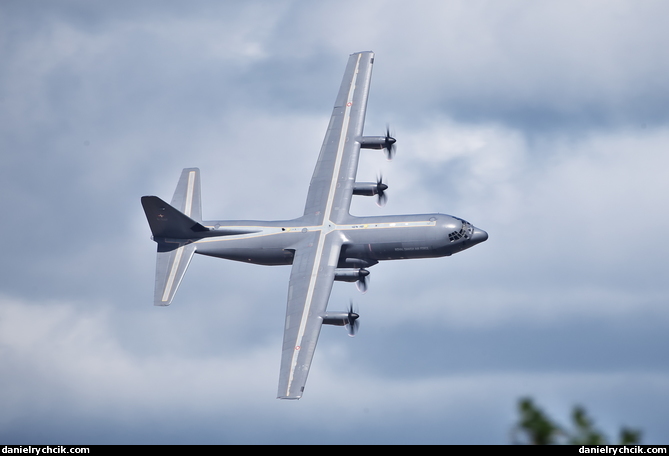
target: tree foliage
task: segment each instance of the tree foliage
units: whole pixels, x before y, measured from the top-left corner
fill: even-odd
[[[518,410],[520,417],[519,422],[512,430],[512,444],[531,444],[542,445],[561,444],[584,445],[602,445],[610,443],[604,434],[595,427],[594,422],[588,415],[584,408],[580,406],[575,406],[571,414],[572,422],[572,429],[566,429],[555,423],[545,412],[535,405],[532,399],[527,397],[519,399]],[[641,435],[640,431],[623,427],[620,431],[617,444],[627,445],[640,443]]]

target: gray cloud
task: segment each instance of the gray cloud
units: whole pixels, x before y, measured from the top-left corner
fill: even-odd
[[[356,443],[507,443],[516,398],[530,394],[564,422],[573,403],[582,402],[610,435],[623,424],[643,429],[646,443],[661,443],[666,433],[666,286],[662,234],[669,228],[665,208],[667,62],[664,1],[531,4],[523,2],[244,2],[128,2],[112,6],[73,1],[43,4],[9,1],[0,17],[0,98],[4,256],[0,302],[1,437],[8,443],[339,443],[346,434]],[[447,259],[380,264],[372,269],[371,291],[362,296],[349,284],[335,284],[329,308],[343,308],[354,298],[363,318],[360,335],[350,340],[340,328],[324,328],[304,399],[294,404],[274,400],[289,268],[266,268],[196,257],[171,308],[151,307],[155,252],[138,198],[149,193],[169,199],[182,167],[201,167],[206,218],[281,219],[299,216],[347,54],[367,48],[377,52],[366,131],[380,134],[388,121],[397,133],[399,154],[391,164],[371,150],[361,158],[359,179],[372,181],[380,170],[391,184],[389,205],[380,209],[364,197],[353,202],[354,214],[444,212],[463,217],[491,233],[487,243]]]

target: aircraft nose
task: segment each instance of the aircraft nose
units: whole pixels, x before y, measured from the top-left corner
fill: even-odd
[[[471,239],[474,244],[477,244],[486,241],[488,238],[488,233],[485,231],[475,227],[473,231],[472,237]]]

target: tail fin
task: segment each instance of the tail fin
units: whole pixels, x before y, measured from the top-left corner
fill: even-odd
[[[191,240],[202,237],[202,233],[210,230],[156,196],[143,196],[141,202],[143,207],[155,241],[160,244],[166,242],[166,239],[179,240]]]
[[[170,304],[183,278],[196,249],[192,241],[201,237],[203,233],[209,230],[201,224],[200,170],[196,168],[188,168],[183,170],[173,197],[171,205],[156,196],[145,196],[141,198],[142,205],[155,240],[158,244],[154,298],[154,305],[165,306]]]
[[[201,205],[201,194],[200,171],[198,168],[185,168],[183,170],[173,196],[171,203],[172,206],[187,216],[198,222],[202,222]]]

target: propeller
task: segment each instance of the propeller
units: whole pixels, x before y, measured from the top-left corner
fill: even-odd
[[[389,125],[387,125],[386,133],[384,141],[384,145],[383,147],[386,151],[387,159],[388,161],[392,160],[395,154],[396,150],[395,143],[396,143],[396,139],[392,137],[390,132]]]
[[[350,337],[354,337],[359,327],[359,323],[358,321],[359,315],[353,311],[353,304],[351,300],[348,313],[348,322],[346,325]]]
[[[359,279],[356,283],[356,286],[359,291],[364,294],[367,291],[368,287],[368,282],[367,282],[369,274],[370,274],[368,270],[364,269],[360,269],[359,272]]]
[[[382,175],[377,178],[377,205],[380,207],[384,206],[387,202],[387,196],[384,191],[388,189],[388,185],[384,184]]]

